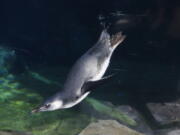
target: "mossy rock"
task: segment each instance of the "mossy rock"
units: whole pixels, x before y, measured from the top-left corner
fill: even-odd
[[[33,115],[30,113],[33,108],[37,106],[40,102],[42,102],[43,97],[37,93],[33,92],[30,89],[21,87],[22,88],[16,87],[20,85],[17,81],[15,81],[11,82],[5,78],[0,78],[2,80],[4,80],[1,85],[0,88],[0,130],[3,131],[15,131],[26,132],[31,133],[35,135],[50,135],[54,134],[63,135],[72,135],[77,134],[83,129],[91,122],[91,118],[85,114],[70,109],[66,110],[59,110],[51,112],[45,112],[34,114]],[[8,89],[5,88],[8,87]]]
[[[92,123],[87,126],[79,135],[145,135],[143,134],[142,134],[125,126],[114,120],[98,120],[100,121],[94,122]]]
[[[107,115],[122,122],[127,125],[132,126],[137,126],[137,125],[136,121],[131,118],[125,114],[121,112],[119,112],[121,111],[113,107],[111,107],[95,99],[91,98],[86,98],[86,102],[94,108],[92,109],[94,109],[98,112],[102,114]]]
[[[43,97],[36,92],[38,90],[24,87],[17,81],[15,80],[12,81],[13,77],[10,76],[10,79],[5,78],[1,77],[0,79],[2,84],[0,86],[0,130],[16,131],[25,132],[31,133],[35,135],[50,135],[54,134],[63,135],[74,135],[80,133],[88,124],[96,119],[89,115],[82,112],[78,110],[71,109],[63,110],[59,110],[51,112],[45,112],[34,114],[33,115],[30,113],[32,109],[34,109],[38,104],[42,102]],[[101,102],[92,98],[86,98],[86,102],[94,108],[97,111],[103,115],[108,115],[115,119],[116,119],[125,123],[132,126],[136,125],[135,121],[130,118],[116,109],[112,107],[108,106]],[[42,76],[40,79],[42,80]]]
[[[69,135],[73,135],[78,133],[84,128],[88,125],[91,120],[88,116],[82,113],[71,111],[73,110],[59,110],[51,112],[47,112],[35,114],[32,115],[30,112],[35,105],[28,102],[22,100],[18,101],[19,100],[13,100],[15,101],[5,102],[1,102],[0,115],[0,120],[1,118],[0,125],[0,130],[9,130],[16,131],[31,132],[32,134],[39,135],[50,135],[54,134],[65,135],[63,134]]]

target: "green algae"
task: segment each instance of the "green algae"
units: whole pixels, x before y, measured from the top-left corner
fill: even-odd
[[[95,99],[91,98],[86,98],[86,102],[92,106],[96,111],[109,116],[118,120],[126,124],[131,126],[135,126],[137,125],[136,121],[129,117],[125,114],[124,114],[119,110],[115,108],[110,107],[102,103]]]
[[[29,71],[28,73],[35,79],[39,80],[45,83],[50,84],[53,82],[51,81],[50,80],[35,72]]]
[[[0,89],[0,130],[20,131],[25,132],[31,133],[34,135],[50,135],[54,134],[63,135],[72,135],[77,134],[81,131],[91,122],[97,120],[92,115],[91,118],[88,114],[70,109],[64,110],[59,110],[51,112],[44,112],[35,114],[31,114],[31,110],[35,108],[39,104],[42,102],[43,98],[40,94],[37,93],[35,87],[33,90],[24,86],[22,86],[20,82],[16,81],[12,75],[8,77],[0,77],[0,84],[1,82]],[[104,115],[108,115],[115,119],[116,119],[125,123],[132,126],[136,125],[135,121],[130,118],[116,109],[111,107],[104,104],[99,101],[92,98],[87,98],[85,102],[93,107],[93,109]],[[47,79],[45,77],[45,83],[46,83]],[[40,77],[42,81],[44,79]],[[40,80],[37,77],[36,80]]]
[[[2,104],[4,105],[0,107],[0,120],[1,118],[0,125],[0,130],[10,130],[17,131],[30,132],[35,135],[49,135],[54,134],[65,135],[63,134],[70,135],[74,135],[74,133],[78,133],[90,123],[90,120],[87,115],[82,114],[77,112],[70,111],[68,110],[64,111],[58,110],[60,111],[48,112],[40,113],[32,115],[31,113],[31,109],[36,105],[33,105],[24,101],[10,101],[12,102]]]
[[[61,86],[58,82],[52,81],[48,79],[42,75],[41,75],[38,73],[32,71],[28,71],[29,75],[33,78],[47,84],[54,84],[58,86]]]
[[[31,110],[37,106],[38,104],[42,102],[43,97],[37,93],[33,92],[30,89],[20,86],[21,84],[16,81],[11,81],[9,80],[5,77],[1,77],[0,80],[3,80],[1,81],[0,90],[0,130],[17,131],[19,131],[31,133],[35,135],[50,135],[54,134],[63,135],[72,135],[77,134],[90,123],[91,119],[86,115],[80,112],[75,111],[71,110],[59,110],[51,112],[44,112],[35,114],[31,114]]]

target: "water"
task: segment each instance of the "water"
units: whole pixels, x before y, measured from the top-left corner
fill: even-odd
[[[105,114],[108,118],[110,108],[110,111],[112,107],[105,106],[99,101],[95,101],[98,103],[94,103],[94,101],[89,99],[91,101],[84,101],[84,105],[81,104],[71,109],[61,110],[50,112],[45,113],[31,114],[31,110],[39,104],[46,98],[50,95],[57,91],[55,88],[60,86],[53,86],[56,84],[47,82],[42,79],[37,78],[28,73],[25,73],[11,81],[8,76],[1,77],[1,93],[0,100],[1,98],[0,120],[1,118],[0,127],[1,130],[20,131],[29,132],[33,134],[55,134],[53,133],[60,134],[77,134],[83,129],[91,122],[96,121],[97,117],[93,114],[97,108],[101,110],[97,110],[97,115],[98,112],[103,114],[103,109]],[[58,80],[63,80],[66,73],[64,67],[58,67],[54,68],[46,68],[35,71],[42,77],[44,73],[48,78],[51,78],[55,83],[56,79]],[[123,120],[117,116],[111,116],[117,119]],[[121,116],[124,115],[119,112],[119,114],[113,114]],[[91,109],[91,114],[87,110]],[[53,72],[58,73],[59,74],[53,74]],[[59,72],[55,71],[57,68]],[[53,79],[50,77],[55,76]],[[126,123],[126,119],[123,121]],[[96,108],[94,110],[93,106]],[[61,81],[58,82],[61,84]],[[99,104],[98,106],[95,104]]]
[[[151,102],[162,107],[166,103],[173,103],[178,109],[179,101],[180,84],[179,79],[180,68],[179,59],[180,42],[179,31],[179,6],[176,2],[162,1],[138,1],[134,0],[108,1],[85,1],[81,0],[77,1],[38,1],[8,1],[0,2],[3,7],[0,24],[0,126],[0,134],[5,135],[5,134],[56,135],[77,135],[91,123],[101,120],[116,120],[118,123],[140,132],[150,135],[155,135],[156,131],[161,132],[160,128],[164,128],[167,133],[172,128],[179,128],[179,117],[169,121],[167,120],[168,114],[160,115],[157,120],[147,106]],[[106,75],[116,73],[115,77],[109,82],[97,88],[84,100],[76,106],[69,109],[59,110],[48,112],[43,112],[35,114],[31,114],[32,109],[36,108],[40,104],[46,99],[61,89],[68,73],[75,61],[97,41],[101,32],[105,26],[111,34],[121,31],[128,37],[115,51],[108,69]],[[170,116],[179,114],[174,107]],[[166,119],[168,123],[163,124],[158,121],[158,119]]]

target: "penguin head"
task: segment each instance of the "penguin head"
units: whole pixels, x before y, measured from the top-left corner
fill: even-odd
[[[74,106],[83,100],[90,92],[87,92],[79,96],[68,97],[64,97],[60,96],[58,97],[56,96],[52,97],[44,102],[41,106],[33,110],[32,109],[32,113],[42,112],[47,111],[53,111],[59,109],[61,109],[70,108]]]
[[[63,105],[63,101],[59,99],[60,100],[49,100],[49,99],[46,101],[41,105],[37,108],[33,110],[32,109],[32,113],[41,112],[47,111],[51,111],[59,109],[61,109]]]

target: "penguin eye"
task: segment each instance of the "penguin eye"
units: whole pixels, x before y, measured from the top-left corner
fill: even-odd
[[[80,96],[76,96],[75,99],[77,100],[79,97]]]
[[[45,107],[45,108],[49,108],[50,106],[50,104],[46,104]]]

